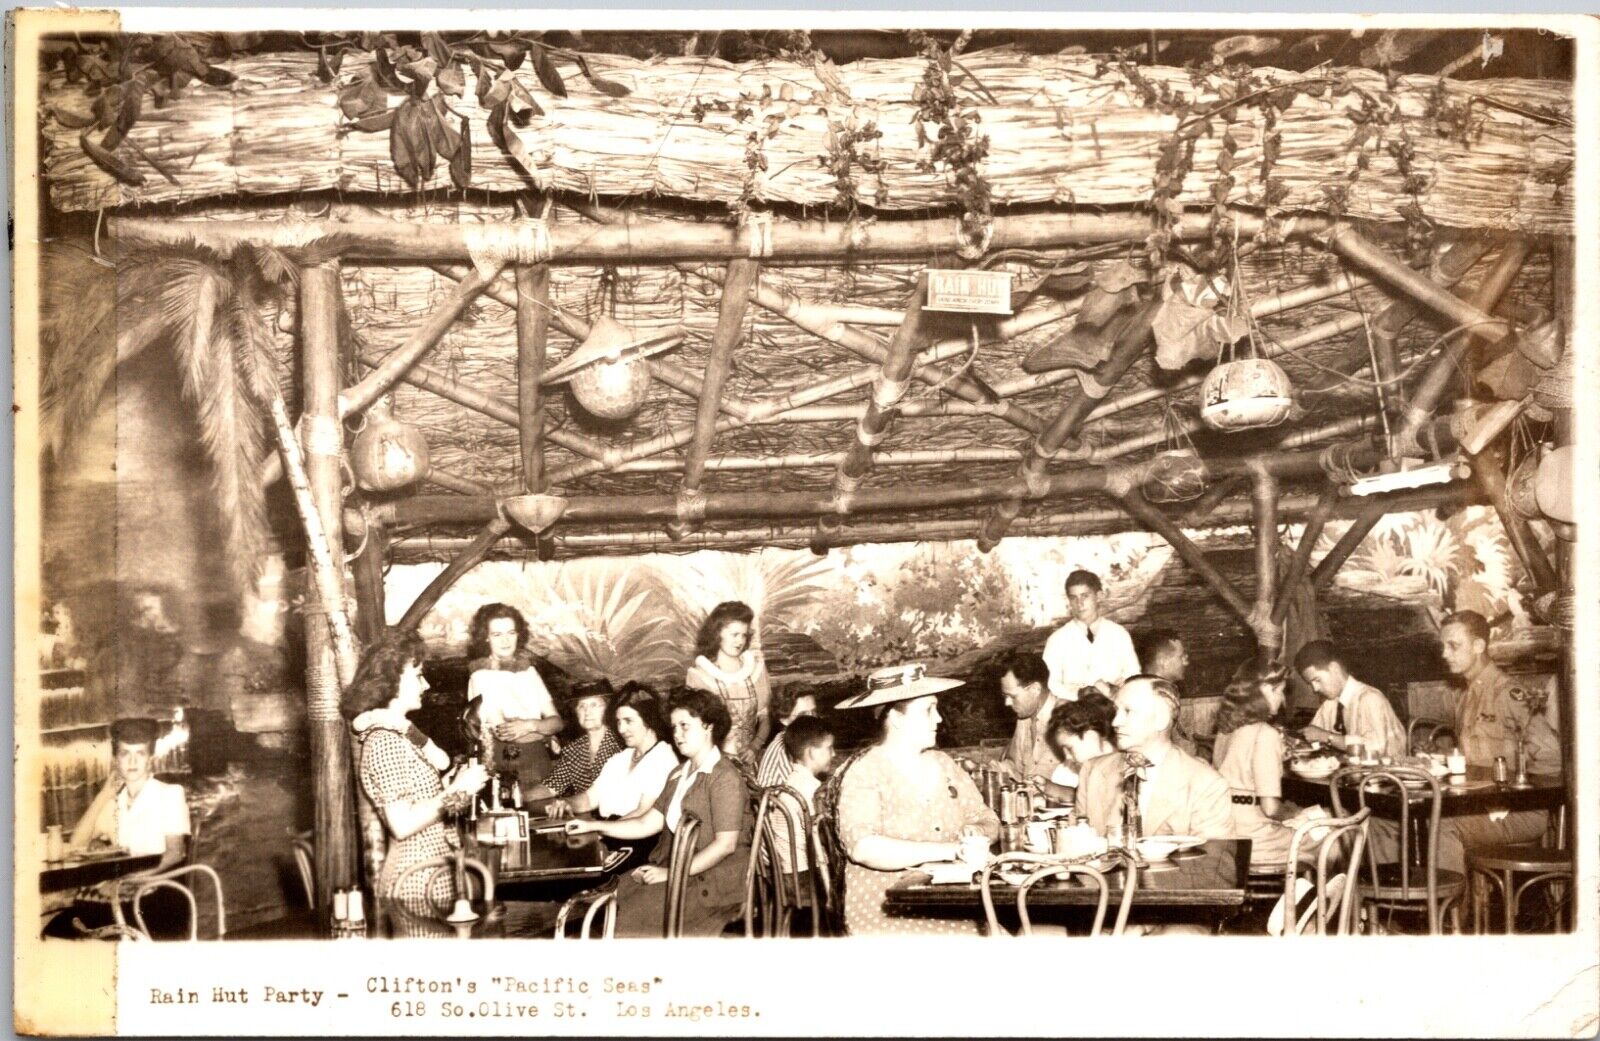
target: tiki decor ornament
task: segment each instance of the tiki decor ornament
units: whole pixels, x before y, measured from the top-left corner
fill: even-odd
[[[647,399],[651,378],[645,359],[678,345],[686,334],[682,326],[674,326],[651,332],[629,328],[606,314],[594,321],[589,335],[571,354],[549,370],[542,382],[549,386],[569,381],[574,397],[583,408],[599,418],[617,420],[630,418],[638,412]]]
[[[1201,387],[1200,412],[1202,420],[1213,429],[1228,432],[1278,425],[1288,417],[1293,407],[1292,385],[1285,371],[1272,360],[1258,357],[1243,357],[1221,362],[1208,373]]]
[[[419,429],[394,418],[388,404],[380,403],[367,412],[365,425],[355,437],[350,449],[350,464],[358,485],[367,492],[389,492],[415,484],[427,476],[430,470],[430,460],[427,442]]]

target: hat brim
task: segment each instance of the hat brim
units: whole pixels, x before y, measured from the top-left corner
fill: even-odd
[[[874,707],[945,692],[966,685],[964,680],[945,677],[925,677],[908,684],[901,684],[870,691],[841,700],[835,707],[839,709],[854,709]]]

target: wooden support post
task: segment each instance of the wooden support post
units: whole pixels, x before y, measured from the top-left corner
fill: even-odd
[[[1339,569],[1381,518],[1388,512],[1390,507],[1384,501],[1374,501],[1359,514],[1352,525],[1315,567],[1308,580],[1313,591],[1319,590],[1330,582]]]
[[[346,623],[343,642],[337,629],[344,616],[341,454],[339,324],[343,306],[340,273],[337,262],[304,268],[300,274],[300,314],[303,422],[305,426],[305,475],[331,561],[316,570],[327,577],[319,584],[316,610],[326,613],[329,625],[317,624],[309,617],[305,626],[307,707],[314,804],[314,872],[319,917],[330,912],[332,890],[352,885],[356,879],[357,849],[354,825],[353,772],[351,765],[348,726],[338,710],[341,691],[354,673],[353,646],[339,646],[350,641]],[[296,451],[285,452],[285,467],[292,481],[299,466]],[[317,541],[308,527],[308,541],[315,553]]]
[[[449,562],[445,569],[429,583],[408,608],[395,627],[401,630],[415,629],[447,590],[463,575],[484,559],[497,541],[509,531],[511,523],[502,517],[497,516],[485,525],[471,543]]]
[[[895,331],[880,369],[873,382],[873,391],[865,411],[857,425],[855,435],[835,473],[834,490],[841,505],[840,512],[848,512],[848,502],[858,487],[860,479],[870,470],[873,449],[882,439],[896,415],[896,408],[903,395],[912,370],[914,355],[924,339],[923,305],[927,286],[927,275],[918,277],[900,325]]]
[[[1276,477],[1267,467],[1258,467],[1252,473],[1252,517],[1255,541],[1256,597],[1252,615],[1252,628],[1256,635],[1261,662],[1266,663],[1276,659],[1282,648],[1282,629],[1272,616],[1277,593],[1279,543],[1278,528],[1279,485]]]
[[[404,374],[441,340],[447,331],[498,272],[497,266],[487,277],[475,269],[451,292],[445,301],[416,328],[402,345],[387,355],[377,368],[339,396],[338,406],[340,418],[362,412],[400,381]]]
[[[743,259],[730,261],[724,281],[717,322],[702,382],[692,440],[685,461],[681,488],[687,504],[697,501],[718,418],[718,413],[734,351],[740,341],[751,296],[759,279],[760,267],[756,261]],[[698,525],[691,506],[670,530],[679,536]]]
[[[1213,590],[1229,609],[1248,625],[1254,626],[1252,607],[1232,584],[1170,518],[1146,500],[1141,492],[1134,488],[1118,500],[1130,516],[1165,539],[1192,570]]]
[[[1540,592],[1547,592],[1561,589],[1560,578],[1540,544],[1528,521],[1508,503],[1505,471],[1506,455],[1502,441],[1495,441],[1472,459],[1473,476],[1498,515],[1512,548]]]
[[[1415,388],[1404,412],[1399,430],[1394,433],[1393,448],[1396,455],[1423,455],[1417,436],[1444,398],[1454,380],[1459,366],[1463,364],[1477,339],[1494,342],[1505,337],[1506,324],[1487,317],[1516,276],[1529,251],[1527,241],[1519,239],[1506,243],[1495,266],[1467,302],[1429,282],[1428,286],[1448,296],[1466,311],[1445,315],[1463,327],[1475,322],[1481,323],[1448,342],[1441,353],[1429,366]]]
[[[1109,355],[1091,372],[1079,378],[1077,387],[1049,426],[1034,442],[1019,468],[1019,476],[1030,484],[1036,484],[1045,473],[1056,452],[1072,443],[1080,426],[1148,347],[1151,339],[1153,322],[1160,305],[1159,300],[1141,304],[1134,313],[1126,318],[1116,336]],[[996,505],[986,518],[978,539],[978,548],[986,553],[997,545],[1021,511],[1021,499],[1012,499]]]
[[[355,557],[352,568],[356,598],[358,634],[363,644],[369,646],[382,636],[387,627],[384,582],[383,576],[386,563],[388,540],[387,526],[374,518],[368,518],[361,552]]]
[[[544,371],[550,312],[549,305],[550,270],[547,265],[519,265],[516,269],[516,320],[518,347],[517,365],[519,442],[524,490],[530,493],[542,492],[544,488],[543,433],[544,417],[541,383]]]
[[[1315,505],[1307,517],[1305,527],[1293,558],[1278,591],[1271,617],[1274,624],[1281,626],[1286,618],[1288,611],[1308,568],[1311,555],[1320,536],[1340,497],[1340,485],[1330,480],[1325,482]]]

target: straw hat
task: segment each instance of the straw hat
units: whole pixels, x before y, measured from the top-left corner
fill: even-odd
[[[544,374],[541,383],[551,385],[565,381],[584,368],[601,361],[620,361],[635,362],[672,348],[686,336],[683,327],[677,326],[654,332],[645,332],[627,327],[609,315],[602,315],[593,323],[589,334],[578,347]]]
[[[940,693],[964,685],[964,681],[952,678],[927,676],[923,663],[908,664],[877,669],[868,675],[866,692],[846,698],[835,706],[839,709],[848,709],[874,707]]]

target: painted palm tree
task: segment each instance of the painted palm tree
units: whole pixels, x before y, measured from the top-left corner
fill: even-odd
[[[807,551],[767,548],[748,553],[700,552],[679,557],[662,556],[656,565],[689,639],[717,603],[733,600],[745,602],[756,613],[757,631],[779,627],[797,627],[807,606],[828,590],[827,580],[836,570],[827,559],[819,559]]]
[[[659,684],[680,678],[685,666],[683,641],[658,591],[635,567],[618,563],[594,561],[562,566],[544,602],[559,606],[566,623],[535,630],[535,641],[553,662],[573,675],[604,678],[617,685],[633,680]]]

